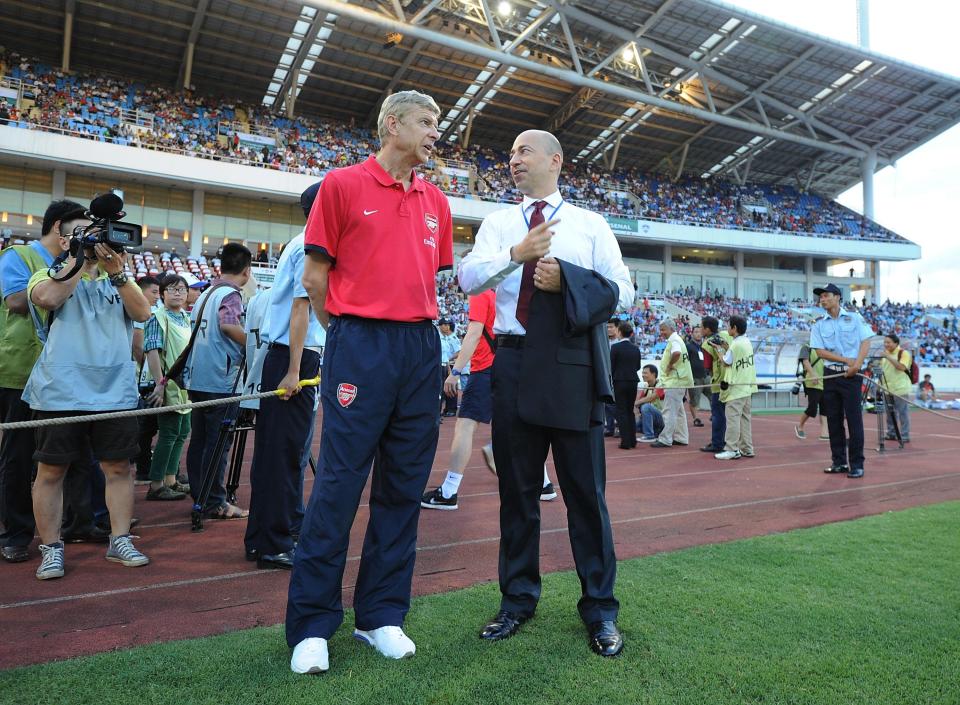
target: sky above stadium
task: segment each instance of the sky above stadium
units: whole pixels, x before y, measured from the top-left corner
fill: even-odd
[[[874,177],[875,220],[922,246],[922,259],[914,262],[884,264],[881,268],[881,294],[895,301],[916,301],[920,276],[920,299],[923,303],[960,305],[960,287],[956,284],[960,267],[960,220],[955,211],[960,185],[957,163],[960,152],[960,127],[955,127],[901,159],[896,166],[883,168]],[[960,78],[960,53],[955,49],[956,20],[960,18],[960,7],[937,0],[915,0],[907,4],[900,0],[871,0],[869,36],[871,50]],[[768,0],[725,0],[732,4],[808,31],[853,44],[857,43],[856,0],[805,0],[801,3],[775,2]],[[858,212],[862,212],[862,190],[860,185],[842,194],[837,200]]]

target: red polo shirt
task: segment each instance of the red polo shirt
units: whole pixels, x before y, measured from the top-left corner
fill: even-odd
[[[329,272],[326,311],[332,315],[348,314],[362,317],[409,322],[436,319],[438,315],[435,275],[438,271],[453,268],[452,220],[447,199],[439,189],[413,173],[410,188],[406,190],[381,167],[373,155],[363,163],[331,171],[325,176],[310,213],[305,232],[305,250],[324,253],[333,263]]]

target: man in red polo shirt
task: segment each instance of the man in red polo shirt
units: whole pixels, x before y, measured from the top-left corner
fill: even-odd
[[[440,362],[439,335],[432,323],[438,316],[435,281],[437,271],[452,268],[452,221],[446,197],[413,170],[431,158],[440,110],[432,98],[413,90],[390,95],[383,103],[378,122],[381,150],[363,163],[326,174],[306,225],[304,283],[317,317],[328,330],[321,389],[323,420],[319,467],[294,558],[286,618],[286,636],[293,653],[290,666],[296,673],[317,673],[328,669],[327,641],[343,621],[341,587],[350,531],[375,453],[377,457],[369,500],[370,516],[354,594],[355,636],[391,659],[413,656],[416,647],[401,629],[409,606],[420,504],[438,443],[440,380],[436,372]]]

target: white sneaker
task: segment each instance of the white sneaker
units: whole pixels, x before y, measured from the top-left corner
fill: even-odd
[[[738,459],[742,457],[740,452],[737,449],[732,451],[725,451],[715,454],[714,458],[721,460],[727,460]]]
[[[359,640],[364,641],[375,648],[385,657],[395,659],[411,658],[415,653],[416,647],[399,626],[385,626],[367,631],[354,629],[354,637]]]
[[[293,651],[290,664],[291,670],[298,674],[315,674],[328,671],[329,667],[327,640],[313,637],[305,639],[298,643]]]

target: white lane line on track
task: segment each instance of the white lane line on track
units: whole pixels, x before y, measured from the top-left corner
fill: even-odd
[[[680,517],[688,515],[771,504],[790,501],[842,494],[851,492],[885,488],[943,479],[960,477],[960,473],[950,473],[941,475],[869,485],[859,485],[836,490],[800,494],[706,507],[652,515],[614,520],[610,523],[616,525],[634,523],[659,519]],[[491,537],[431,546],[418,547],[417,551],[429,551],[468,545],[499,541],[499,537]],[[541,530],[541,535],[553,534],[567,531],[567,527],[563,526],[552,529]]]
[[[607,479],[607,485],[630,482],[639,482],[660,479],[670,479],[729,473],[740,471],[761,470],[809,465],[817,461],[801,461],[786,463],[758,465],[745,460],[741,463],[728,462],[732,464],[713,469],[693,472],[681,472],[656,475],[631,477],[612,480]],[[137,529],[160,528],[165,528],[191,525],[188,520],[153,524],[138,525]],[[911,452],[911,457],[949,452],[955,452],[953,448],[944,448],[916,451]],[[461,494],[461,498],[468,498],[498,496],[498,491]],[[367,508],[369,503],[361,503],[357,509]],[[218,520],[207,520],[215,522]]]
[[[960,477],[960,472],[870,485],[859,484],[841,489],[754,500],[616,520],[612,521],[613,525],[626,524],[763,505],[877,489],[882,489],[943,479]],[[235,573],[112,590],[0,604],[0,610],[26,607],[103,597],[242,578],[259,575],[274,575],[283,571],[254,570]],[[465,546],[498,542],[500,537],[494,536],[416,548],[418,552],[435,551]],[[549,535],[567,531],[567,526],[541,530],[541,535]],[[359,561],[360,555],[347,557],[348,562]]]

